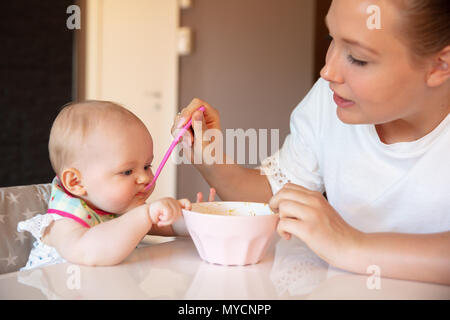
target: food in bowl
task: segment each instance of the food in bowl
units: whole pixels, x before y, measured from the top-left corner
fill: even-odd
[[[278,220],[278,214],[273,213],[267,204],[262,203],[244,202],[205,202],[192,204],[192,210],[183,210],[183,214],[187,228],[192,238],[200,257],[207,262],[224,265],[245,265],[258,263],[263,257],[269,244],[275,233]]]

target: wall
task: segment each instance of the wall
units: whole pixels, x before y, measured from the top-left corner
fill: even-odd
[[[312,86],[314,78],[314,30],[315,0],[195,0],[192,7],[181,12],[181,25],[192,27],[195,41],[193,54],[180,59],[179,109],[183,108],[195,97],[205,100],[218,109],[221,114],[222,129],[231,128],[280,129],[280,148],[289,130],[289,115]],[[192,165],[178,165],[177,176],[177,194],[179,198],[184,197],[194,200],[197,191],[208,192],[208,186]]]

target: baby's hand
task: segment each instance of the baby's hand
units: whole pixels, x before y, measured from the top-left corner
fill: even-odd
[[[182,213],[181,209],[183,208],[191,211],[191,203],[188,199],[184,199],[178,200],[171,198],[164,198],[153,202],[149,204],[149,211],[150,217],[152,224],[156,224],[158,227],[171,225],[175,221],[180,217]]]

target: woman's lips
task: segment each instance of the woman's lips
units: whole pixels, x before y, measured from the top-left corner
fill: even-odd
[[[333,98],[335,102],[339,107],[344,108],[352,106],[355,104],[353,101],[349,100],[347,100],[338,95],[339,94],[334,93]]]

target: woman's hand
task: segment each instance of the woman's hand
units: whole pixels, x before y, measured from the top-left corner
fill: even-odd
[[[312,191],[298,185],[288,183],[276,194],[270,200],[269,205],[274,212],[279,212],[280,220],[277,230],[282,237],[288,240],[292,234],[303,241],[318,255],[330,264],[338,267],[345,264],[345,259],[349,259],[351,252],[357,245],[360,238],[363,234],[346,223],[328,202],[320,192]]]
[[[149,209],[149,214],[152,224],[155,224],[159,227],[171,225],[174,221],[181,217],[182,213],[181,209],[191,210],[191,203],[188,199],[184,199],[178,200],[171,198],[164,198],[153,202],[149,204],[148,211]]]
[[[182,109],[175,119],[171,131],[172,135],[175,137],[180,129],[192,118],[192,128],[185,133],[182,138],[183,152],[186,159],[192,163],[194,163],[194,157],[196,152],[197,154],[196,159],[202,159],[202,163],[204,163],[203,154],[201,154],[205,147],[213,141],[203,141],[203,135],[208,130],[214,129],[219,131],[221,130],[219,112],[206,102],[199,99],[193,99],[189,105],[186,108]],[[202,106],[206,107],[204,112],[197,110]]]

